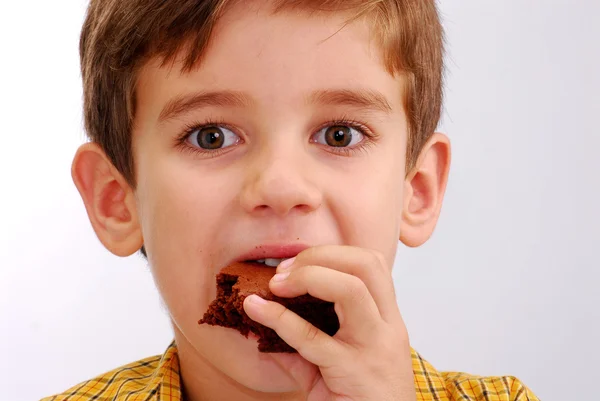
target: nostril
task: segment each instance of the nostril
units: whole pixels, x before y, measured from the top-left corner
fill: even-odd
[[[319,189],[304,180],[294,176],[287,177],[284,179],[270,179],[261,175],[261,177],[249,182],[243,189],[240,195],[240,201],[243,208],[250,213],[258,213],[262,214],[271,213],[282,216],[293,211],[305,214],[315,210],[320,206],[322,199],[322,195]]]

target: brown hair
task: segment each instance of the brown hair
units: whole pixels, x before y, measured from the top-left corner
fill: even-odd
[[[183,70],[191,70],[199,61],[207,46],[214,26],[219,17],[234,0],[91,0],[83,27],[80,42],[80,52],[84,94],[84,118],[86,131],[91,140],[99,144],[115,166],[131,185],[135,185],[132,151],[132,130],[135,113],[135,83],[140,68],[151,58],[160,57],[164,63],[171,61],[182,51],[187,52]],[[436,129],[440,117],[442,100],[443,54],[443,32],[434,0],[274,0],[274,13],[296,7],[314,12],[351,11],[355,18],[368,18],[380,43],[388,72],[405,75],[408,83],[405,104],[408,116],[409,134],[406,165],[407,172],[412,169],[422,147]]]

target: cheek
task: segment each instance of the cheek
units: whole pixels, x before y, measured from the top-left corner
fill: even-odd
[[[223,229],[223,220],[227,214],[227,207],[229,195],[220,184],[221,180],[213,180],[209,176],[180,163],[175,159],[165,157],[156,159],[152,164],[139,163],[139,177],[152,177],[138,184],[138,198],[143,235],[155,281],[159,290],[175,320],[184,317],[200,318],[210,301],[216,294],[214,276],[221,245],[220,233]]]
[[[376,250],[384,254],[391,269],[393,264],[400,234],[400,224],[402,212],[404,183],[404,167],[401,154],[383,153],[377,160],[369,164],[370,168],[354,171],[352,175],[353,185],[348,185],[349,179],[339,180],[335,183],[337,187],[335,199],[332,198],[334,219],[339,226],[343,237],[343,242],[369,249]]]

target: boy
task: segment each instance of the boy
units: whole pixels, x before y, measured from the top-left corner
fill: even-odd
[[[83,145],[74,157],[72,173],[97,236],[109,251],[123,257],[142,249],[172,319],[176,339],[164,355],[133,363],[81,384],[49,400],[520,400],[537,400],[515,377],[482,378],[456,373],[439,373],[412,350],[395,298],[391,271],[398,239],[411,248],[422,245],[433,232],[442,204],[450,163],[450,145],[446,136],[435,132],[442,102],[442,31],[434,2],[422,0],[266,0],[244,1],[220,0],[91,0],[81,39],[85,126],[92,142]],[[255,338],[245,338],[234,330],[197,324],[216,294],[215,275],[228,264],[267,258],[278,267],[269,288],[276,296],[293,297],[307,293],[335,304],[341,329],[331,338],[280,305],[254,296],[245,299],[244,308],[250,318],[275,330],[298,354],[259,354]]]

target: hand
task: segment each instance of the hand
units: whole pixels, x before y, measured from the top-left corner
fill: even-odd
[[[375,252],[349,246],[321,246],[308,249],[299,254],[287,268],[284,261],[277,269],[277,274],[270,283],[270,289],[276,295],[282,297],[296,297],[307,293],[317,298],[334,303],[340,323],[340,330],[332,337],[321,331],[291,311],[276,302],[265,301],[254,295],[245,299],[244,308],[250,318],[275,330],[282,339],[297,350],[299,354],[271,354],[296,382],[309,401],[369,401],[415,401],[416,397],[410,347],[406,329],[397,306],[390,269],[382,255]]]

